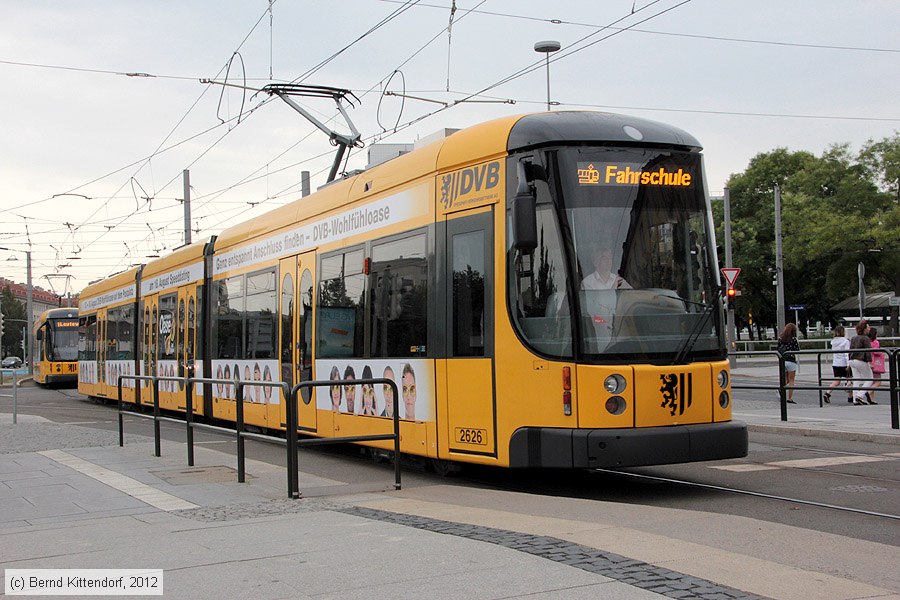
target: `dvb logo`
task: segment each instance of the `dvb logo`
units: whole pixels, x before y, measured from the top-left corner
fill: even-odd
[[[451,207],[458,201],[471,195],[486,191],[497,186],[500,181],[500,161],[495,161],[490,163],[467,168],[443,176],[441,184],[441,201],[445,210]]]

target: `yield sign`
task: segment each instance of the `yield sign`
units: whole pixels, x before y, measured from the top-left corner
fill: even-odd
[[[721,271],[726,280],[729,287],[733,287],[736,280],[741,271],[741,268],[722,268]]]

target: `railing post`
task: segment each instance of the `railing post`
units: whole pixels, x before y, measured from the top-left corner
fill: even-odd
[[[900,409],[898,400],[900,400],[898,390],[900,387],[900,349],[893,349],[888,356],[888,369],[890,393],[891,415],[891,425],[892,429],[900,429]]]
[[[245,483],[245,443],[243,435],[244,429],[243,382],[235,375],[234,382],[236,393],[236,430],[238,473],[238,483]]]
[[[779,383],[780,403],[781,421],[787,422],[787,397],[786,386],[785,361],[783,356],[779,352],[778,356],[779,370]]]
[[[297,394],[299,387],[290,391],[285,383],[283,393],[286,404],[285,410],[286,420],[285,432],[286,436],[288,498],[297,499],[301,497],[299,489],[299,474],[297,433],[298,417]]]
[[[158,376],[153,374],[151,381],[152,381],[153,397],[154,432],[155,450],[155,457],[161,457],[161,434],[159,416],[160,416],[159,401]]]
[[[17,374],[18,376],[17,370],[14,369],[13,372],[12,389],[13,411],[13,425],[17,424],[17,395],[18,391]]]
[[[391,385],[393,393],[393,408],[394,444],[395,490],[401,490],[400,450],[400,432],[399,409],[399,401],[400,395],[396,384],[392,379],[388,382]]]
[[[184,386],[186,393],[186,434],[187,448],[188,466],[194,466],[194,451],[193,428],[193,398],[194,382],[193,378],[186,378]]]
[[[119,446],[124,448],[124,420],[122,411],[123,407],[122,388],[122,376],[120,375],[117,382],[118,427],[119,435]]]
[[[817,384],[821,389],[822,385],[822,363],[821,359],[823,354],[817,354]],[[824,406],[823,397],[823,389],[818,390],[820,408]]]

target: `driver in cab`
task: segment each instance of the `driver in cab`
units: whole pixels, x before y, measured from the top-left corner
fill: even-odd
[[[591,256],[593,266],[595,270],[582,280],[581,287],[584,290],[599,290],[632,289],[632,287],[625,279],[611,271],[612,267],[612,251],[606,248],[598,247],[593,252]]]

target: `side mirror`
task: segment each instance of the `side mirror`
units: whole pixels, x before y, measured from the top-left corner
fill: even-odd
[[[44,330],[40,329],[36,332],[35,333],[35,340],[40,341],[42,340],[43,336],[43,331]]]
[[[512,201],[511,211],[512,215],[512,244],[515,249],[524,252],[532,252],[537,246],[536,198],[533,187],[528,180],[526,170],[525,160],[519,160],[517,167],[518,188],[515,196]]]

